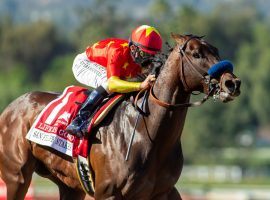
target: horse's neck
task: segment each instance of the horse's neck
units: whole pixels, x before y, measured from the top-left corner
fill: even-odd
[[[187,112],[187,108],[178,108],[172,111],[162,107],[150,101],[149,100],[150,110],[150,115],[148,120],[152,127],[151,133],[151,137],[156,140],[156,143],[161,143],[161,145],[166,145],[171,146],[179,141],[182,131]],[[180,60],[174,59],[169,59],[166,63],[158,78],[154,87],[154,91],[156,96],[161,100],[171,104],[179,104],[189,102],[190,94],[186,93],[183,88],[182,82],[179,77]]]

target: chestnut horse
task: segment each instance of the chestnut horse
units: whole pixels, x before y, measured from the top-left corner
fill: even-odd
[[[231,100],[240,94],[240,80],[230,71],[225,71],[214,81],[207,80],[207,70],[213,65],[220,61],[218,50],[200,37],[189,35],[172,34],[176,44],[162,68],[153,88],[154,95],[160,100],[147,99],[147,107],[151,115],[139,118],[131,151],[128,161],[124,161],[135,124],[137,113],[131,101],[124,101],[119,106],[100,126],[92,135],[96,136],[90,152],[90,163],[93,169],[95,192],[93,198],[98,199],[129,199],[152,200],[164,199],[177,200],[181,199],[175,185],[180,176],[183,165],[183,157],[180,140],[189,104],[190,96],[193,91],[200,91],[209,96],[214,95],[224,102]],[[19,200],[24,198],[30,184],[33,172],[50,179],[59,186],[60,199],[82,199],[86,196],[81,187],[76,173],[74,161],[70,158],[45,147],[26,140],[26,135],[37,116],[48,103],[58,97],[58,94],[43,92],[30,92],[13,101],[3,112],[0,117],[0,174],[7,187],[7,200]],[[168,104],[183,104],[179,108],[175,108]],[[216,87],[210,88],[211,82],[215,82]]]

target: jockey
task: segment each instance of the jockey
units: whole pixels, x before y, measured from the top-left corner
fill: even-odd
[[[77,116],[67,128],[66,131],[71,134],[78,135],[85,132],[85,123],[89,117],[94,108],[101,103],[104,98],[109,94],[116,92],[117,93],[127,93],[140,90],[149,87],[150,83],[155,80],[154,75],[148,75],[146,79],[142,82],[132,82],[132,80],[142,74],[145,69],[149,68],[154,55],[160,51],[162,47],[162,39],[158,31],[154,27],[146,25],[141,25],[132,31],[129,41],[127,40],[115,38],[111,38],[99,41],[90,47],[87,47],[85,52],[76,56],[72,69],[75,77],[79,82],[95,89],[91,93],[83,104]]]

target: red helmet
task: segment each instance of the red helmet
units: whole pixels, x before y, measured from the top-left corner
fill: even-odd
[[[141,25],[132,31],[131,38],[130,37],[132,44],[133,44],[139,47],[145,52],[151,54],[155,54],[162,49],[162,40],[161,36],[157,30],[154,27],[146,25]]]

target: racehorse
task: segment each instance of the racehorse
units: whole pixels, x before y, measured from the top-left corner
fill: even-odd
[[[103,199],[127,199],[155,200],[162,199],[179,200],[181,197],[175,186],[180,176],[183,165],[183,157],[181,145],[181,136],[188,108],[193,103],[189,103],[192,92],[199,91],[206,94],[204,101],[210,96],[214,96],[224,102],[232,100],[240,94],[240,81],[231,70],[224,70],[215,79],[209,79],[207,71],[214,65],[221,61],[217,49],[200,37],[192,35],[186,35],[172,34],[176,44],[169,54],[168,58],[162,68],[151,91],[151,97],[146,100],[149,115],[145,117],[140,117],[135,128],[135,121],[137,113],[133,103],[129,100],[124,101],[111,113],[94,133],[95,137],[90,152],[90,165],[92,166],[95,191],[93,198],[98,200]],[[30,184],[33,172],[50,179],[59,186],[60,199],[84,199],[85,195],[77,177],[73,159],[55,151],[29,141],[25,137],[27,133],[37,116],[47,104],[59,96],[59,94],[43,92],[30,92],[13,101],[3,112],[0,117],[0,174],[7,187],[7,200],[19,200],[24,198]],[[136,131],[129,159],[124,160],[134,127]],[[140,97],[138,104],[142,102]]]

